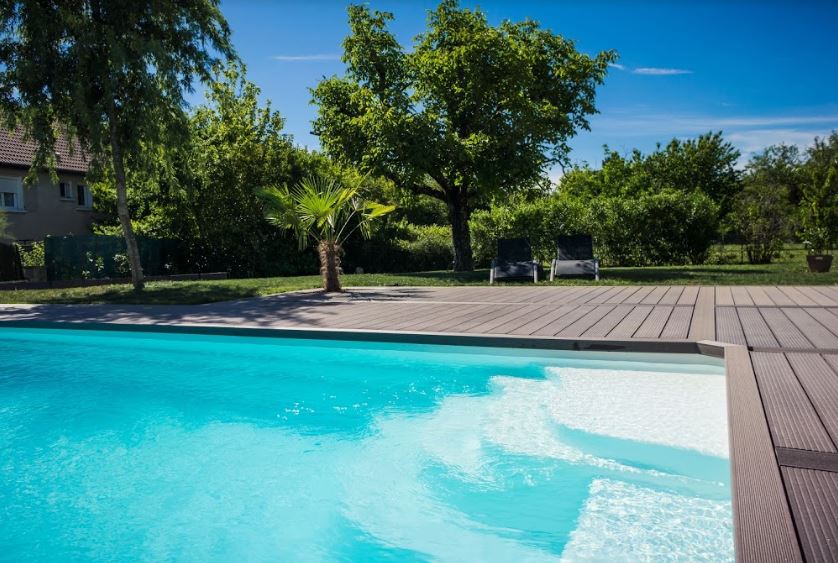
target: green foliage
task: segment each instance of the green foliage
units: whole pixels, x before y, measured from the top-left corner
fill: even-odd
[[[788,201],[793,205],[798,205],[802,197],[802,193],[805,176],[802,164],[803,160],[797,146],[781,144],[768,147],[761,152],[751,157],[746,167],[745,176],[745,181],[752,183],[757,182],[766,185],[782,186],[788,193]]]
[[[7,237],[7,218],[5,212],[0,212],[0,240],[1,240]]]
[[[364,238],[369,238],[373,221],[393,211],[394,206],[377,203],[362,198],[360,184],[346,184],[337,179],[320,176],[313,176],[304,179],[291,188],[268,187],[260,190],[260,197],[265,201],[265,215],[270,224],[282,230],[292,232],[297,238],[301,250],[313,241],[319,254],[324,290],[329,291],[341,291],[339,278],[341,245],[357,230]]]
[[[655,193],[643,194],[635,198],[602,198],[592,201],[589,226],[600,249],[600,256],[606,264],[625,266],[631,265],[700,264],[706,260],[719,226],[719,207],[711,198],[700,191],[686,193],[670,189]]]
[[[585,166],[572,168],[561,180],[559,189],[563,194],[579,197],[635,197],[643,194],[674,190],[686,192],[702,191],[717,203],[723,216],[729,211],[733,198],[741,189],[741,175],[735,165],[741,154],[718,133],[708,133],[695,139],[685,140],[674,139],[666,146],[646,155],[635,149],[628,158],[606,148],[601,169],[593,170]]]
[[[176,146],[185,128],[184,93],[191,90],[194,77],[207,81],[218,58],[233,58],[229,29],[216,0],[195,0],[176,2],[103,0],[95,2],[45,2],[30,0],[6,2],[0,12],[0,111],[10,127],[20,126],[36,143],[37,149],[27,180],[34,181],[40,167],[54,170],[56,164],[54,148],[60,133],[76,141],[100,173],[113,176],[116,187],[116,204],[127,247],[135,290],[143,287],[142,265],[127,205],[125,168],[141,170],[149,160],[168,154],[159,148]]]
[[[41,267],[45,266],[45,257],[44,242],[35,242],[28,247],[18,244],[16,245],[20,256],[22,266],[27,267]]]
[[[749,262],[755,264],[768,264],[778,253],[791,231],[791,212],[790,193],[799,193],[801,180],[799,152],[796,147],[779,145],[770,147],[751,158],[746,168],[743,191],[737,195],[733,206],[732,223],[744,242]]]
[[[491,26],[482,10],[461,9],[455,0],[444,0],[429,15],[427,30],[416,38],[412,50],[405,50],[386,27],[393,15],[356,5],[349,8],[351,34],[344,43],[347,76],[326,78],[312,92],[319,110],[313,127],[327,153],[341,162],[393,180],[399,188],[439,199],[447,205],[455,254],[455,269],[472,269],[468,221],[472,208],[501,194],[526,188],[543,181],[546,166],[566,160],[568,139],[580,129],[588,129],[587,116],[595,112],[594,94],[615,54],[607,51],[591,57],[577,51],[573,43],[529,21]]]
[[[838,133],[833,132],[827,139],[815,139],[815,143],[808,151],[808,160],[804,166],[805,180],[803,186],[803,195],[800,208],[801,234],[808,249],[814,254],[822,254],[833,248],[838,238]]]
[[[293,238],[282,234],[267,224],[258,192],[260,186],[293,184],[309,173],[336,169],[321,157],[294,147],[291,138],[282,132],[284,121],[279,113],[259,103],[260,90],[246,79],[243,67],[231,66],[217,71],[216,80],[206,92],[206,102],[190,116],[182,143],[146,161],[146,165],[136,169],[129,168],[129,198],[138,233],[151,237],[179,240],[183,246],[178,269],[186,271],[227,271],[236,276],[287,275],[314,271],[317,263],[312,253],[300,253]],[[97,233],[112,234],[118,230],[113,182],[108,177],[92,186],[96,210],[107,219],[97,227]]]
[[[556,256],[556,237],[565,234],[587,233],[593,235],[597,254],[607,266],[620,266],[701,263],[706,259],[718,228],[718,206],[707,196],[700,192],[683,193],[675,190],[665,190],[658,193],[646,193],[634,198],[618,197],[602,197],[587,199],[554,196],[531,201],[517,201],[475,213],[472,218],[472,233],[476,255],[482,265],[494,258],[497,238],[516,237],[527,237],[532,245],[535,258],[545,263]]]
[[[733,215],[735,227],[745,243],[745,247],[749,262],[753,264],[768,264],[778,253],[790,232],[790,206],[788,202],[788,191],[785,186],[755,181],[748,183],[735,202]]]
[[[346,255],[342,261],[345,265],[348,272],[353,272],[358,266],[368,273],[391,272],[417,272],[433,270],[451,270],[453,258],[450,227],[438,225],[414,225],[404,220],[399,220],[375,229],[370,239],[364,240],[354,240],[346,245]]]
[[[488,265],[496,255],[496,241],[500,238],[525,237],[529,239],[535,258],[545,263],[556,257],[556,237],[561,234],[573,234],[587,231],[589,210],[579,200],[552,196],[529,201],[522,198],[514,198],[509,204],[493,206],[486,210],[477,211],[472,215],[471,228],[474,252],[477,263],[484,266]]]
[[[361,186],[347,186],[335,180],[321,176],[312,176],[304,179],[291,188],[268,187],[260,190],[260,196],[265,202],[265,214],[270,224],[281,229],[293,232],[302,250],[312,242],[316,244],[324,242],[340,246],[357,230],[369,238],[371,221],[393,211],[395,207],[361,199]]]

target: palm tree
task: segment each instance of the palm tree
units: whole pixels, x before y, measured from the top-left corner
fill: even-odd
[[[260,191],[265,204],[265,214],[268,221],[281,229],[293,231],[297,236],[301,250],[313,241],[318,251],[324,290],[328,292],[341,291],[339,272],[341,246],[354,231],[359,230],[365,237],[369,237],[371,221],[394,210],[395,206],[366,201],[360,195],[360,186],[350,187],[342,185],[339,181],[321,176],[312,176],[302,180],[292,188],[267,188]]]

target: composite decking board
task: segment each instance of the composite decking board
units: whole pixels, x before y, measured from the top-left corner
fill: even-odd
[[[833,314],[829,309],[821,308],[808,307],[803,310],[805,311],[827,329],[834,335],[838,335],[838,315]]]
[[[620,305],[618,304],[608,313],[582,334],[582,336],[589,337],[603,337],[609,334],[635,307],[631,305]]]
[[[716,312],[716,332],[718,341],[741,345],[747,345],[747,341],[745,337],[743,329],[735,307],[729,306],[717,307]]]
[[[635,333],[635,338],[658,338],[660,335],[674,307],[670,306],[658,306],[656,305]]]
[[[803,309],[799,308],[781,308],[786,315],[816,348],[838,348],[838,337],[830,331]]]
[[[613,301],[616,304],[621,304],[625,302],[630,296],[637,292],[640,288],[637,286],[625,286],[619,295],[616,295]]]
[[[505,322],[511,318],[515,318],[523,312],[527,312],[532,313],[538,311],[544,311],[549,310],[556,306],[548,304],[532,303],[530,304],[522,304],[498,306],[483,313],[464,320],[459,324],[452,328],[452,332],[469,332],[475,329],[479,329],[486,330],[487,327],[503,327]]]
[[[763,404],[775,446],[826,452],[837,452],[835,446],[814,407],[784,355],[779,353],[752,352],[751,357]]]
[[[731,306],[735,305],[733,298],[731,287],[725,286],[716,286],[716,306]]]
[[[673,305],[677,304],[680,297],[684,289],[684,286],[670,286],[658,303],[660,305]]]
[[[761,308],[759,310],[764,319],[771,329],[778,342],[780,347],[796,349],[807,348],[814,348],[814,346],[788,317],[778,308]]]
[[[786,357],[819,416],[823,425],[829,434],[834,444],[838,444],[838,377],[824,358],[818,354],[804,353],[786,353]]]
[[[751,307],[737,307],[737,311],[742,328],[748,345],[755,347],[770,348],[779,347],[779,343],[758,309]]]
[[[815,287],[797,287],[796,289],[816,304],[816,306],[823,307],[834,307],[838,306],[838,301],[831,298],[818,291]]]
[[[580,318],[590,313],[597,306],[589,305],[580,305],[573,309],[563,314],[551,322],[529,333],[534,336],[554,336],[563,329]]]
[[[365,324],[367,328],[375,328],[389,326],[397,319],[415,319],[418,315],[427,314],[433,310],[442,310],[443,306],[447,310],[449,306],[410,302],[383,305],[378,303],[378,308],[365,304],[359,305],[360,313],[348,315],[346,317],[337,319],[336,326],[342,326],[347,327],[359,323]],[[362,309],[367,309],[365,314]]]
[[[503,327],[505,333],[524,336],[532,334],[536,330],[550,323],[576,309],[581,305],[571,304],[566,305],[552,305],[548,307],[543,307],[539,310],[527,315],[519,317],[508,323]]]
[[[696,340],[716,340],[715,315],[715,291],[713,287],[700,287],[697,296],[689,333],[689,338]]]
[[[779,289],[784,293],[798,306],[813,306],[817,304],[814,301],[799,291],[796,287],[790,286],[779,286]]]
[[[651,292],[647,296],[642,299],[641,304],[645,304],[654,305],[658,304],[668,290],[668,286],[655,286]]]
[[[641,305],[633,306],[632,310],[607,336],[610,338],[631,338],[637,330],[642,324],[652,310],[654,306]]]
[[[811,286],[813,290],[818,292],[825,297],[833,301],[835,301],[836,305],[830,305],[838,307],[838,286]]]
[[[513,308],[507,311],[501,316],[464,330],[464,332],[475,333],[485,332],[488,333],[494,332],[496,329],[500,332],[505,332],[519,319],[527,319],[532,315],[536,315],[545,310],[545,306],[540,304],[531,304]],[[552,305],[546,307],[557,307]]]
[[[829,364],[832,369],[838,377],[838,354],[824,354],[823,357],[825,361]]]
[[[793,306],[797,304],[791,299],[776,286],[766,286],[764,289],[766,293],[773,302],[775,306]]]
[[[666,339],[686,339],[688,336],[691,318],[693,313],[693,309],[689,307],[675,307],[670,315],[660,337]]]
[[[556,306],[549,310],[539,312],[517,320],[515,323],[510,323],[505,332],[509,334],[524,336],[535,334],[542,328],[553,323],[560,322],[560,320],[569,316],[574,320],[579,316],[573,316],[575,311],[584,306],[573,304]],[[584,314],[588,309],[583,309],[578,315]]]
[[[451,326],[446,330],[453,332],[461,332],[466,331],[470,328],[483,324],[506,314],[511,311],[522,306],[520,305],[501,305],[503,306],[494,305],[493,307],[483,311],[482,313],[477,313],[464,319],[458,324]]]
[[[433,318],[448,314],[457,309],[455,305],[451,305],[429,304],[411,312],[413,314],[405,314],[397,315],[393,318],[381,323],[376,323],[375,329],[406,330],[412,330],[414,326]]]
[[[596,288],[599,290],[594,293],[591,298],[585,300],[585,304],[593,304],[597,305],[604,304],[609,302],[610,297],[620,292],[623,288],[616,286],[612,286],[605,288]]]
[[[593,290],[577,297],[577,298],[573,300],[573,304],[588,304],[593,301],[597,299],[603,292],[603,287],[594,287]]]
[[[838,453],[830,452],[822,452],[790,448],[775,447],[778,463],[781,466],[827,471],[838,473]]]
[[[735,305],[740,306],[750,306],[754,305],[754,302],[748,291],[746,287],[742,286],[736,286],[731,288],[731,294]]]
[[[553,334],[557,336],[568,337],[576,337],[580,336],[597,322],[610,312],[616,306],[612,305],[597,305],[585,315]]]
[[[774,302],[770,298],[763,287],[757,286],[745,286],[755,306],[773,306]]]
[[[643,299],[650,293],[651,293],[654,288],[653,286],[641,286],[638,291],[633,294],[625,299],[622,303],[629,304],[640,304]]]
[[[782,473],[797,527],[802,548],[807,561],[838,561],[838,473],[789,467],[782,467]]]
[[[745,348],[737,346],[726,346],[725,351],[726,378],[730,432],[730,450],[736,454],[731,457],[736,552],[737,562],[800,561],[802,557],[773,449],[749,355]]]
[[[699,286],[684,286],[684,289],[680,296],[677,305],[695,305],[696,299],[698,295],[699,290]]]
[[[498,306],[494,304],[477,307],[472,307],[465,305],[456,305],[451,307],[449,311],[428,317],[414,324],[406,325],[406,328],[413,331],[420,331],[425,330],[433,332],[440,332],[445,330],[445,327],[457,324],[466,317],[497,307]]]

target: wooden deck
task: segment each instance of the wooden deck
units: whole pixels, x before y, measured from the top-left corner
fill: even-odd
[[[334,329],[349,329],[641,341],[716,341],[733,345],[736,352],[726,357],[729,378],[735,375],[735,385],[729,389],[731,423],[743,431],[732,438],[734,478],[776,487],[780,495],[741,495],[733,500],[742,511],[762,516],[746,522],[737,521],[739,557],[748,560],[777,560],[838,561],[838,286],[798,287],[610,286],[542,287],[501,287],[403,288],[359,288],[338,296],[304,293],[191,307],[89,306],[0,306],[0,321],[71,321]]]

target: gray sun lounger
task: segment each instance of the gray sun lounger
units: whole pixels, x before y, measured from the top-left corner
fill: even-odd
[[[579,276],[588,275],[593,276],[595,280],[599,281],[599,260],[593,256],[593,244],[591,235],[572,235],[558,237],[557,246],[557,258],[552,261],[550,276],[550,282],[557,276]]]
[[[509,278],[532,278],[534,282],[538,282],[540,264],[533,260],[532,250],[529,241],[525,238],[518,238],[514,239],[498,239],[497,244],[497,258],[492,261],[491,266],[489,283],[493,283],[496,279]]]

